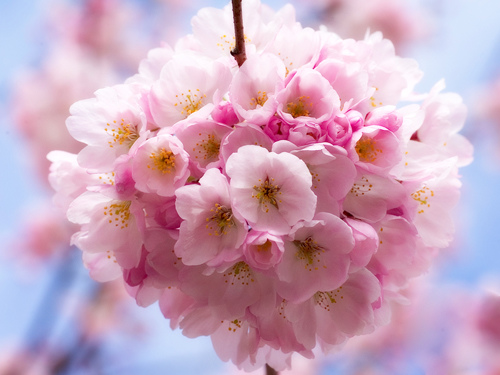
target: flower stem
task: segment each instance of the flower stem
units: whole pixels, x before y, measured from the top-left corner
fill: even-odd
[[[233,18],[234,22],[235,34],[235,48],[231,51],[231,55],[235,58],[240,68],[246,59],[245,45],[244,34],[243,22],[242,9],[242,0],[232,0]]]
[[[266,375],[278,375],[278,372],[268,365],[266,363]]]

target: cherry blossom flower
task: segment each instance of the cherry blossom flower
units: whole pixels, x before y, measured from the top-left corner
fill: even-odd
[[[105,253],[109,260],[116,259],[122,267],[129,268],[136,266],[140,258],[140,249],[142,245],[142,240],[136,220],[141,219],[142,213],[134,198],[130,197],[127,201],[98,192],[89,192],[84,193],[73,201],[68,210],[68,220],[81,225],[82,230],[74,234],[71,242],[84,251],[92,253]]]
[[[197,120],[183,123],[182,127],[176,128],[175,135],[182,143],[185,150],[189,155],[189,160],[191,160],[202,173],[208,169],[218,167],[222,165],[222,161],[220,157],[220,152],[221,146],[224,141],[226,136],[230,133],[231,128],[223,124],[208,120]]]
[[[237,63],[230,53],[235,44],[230,7],[201,9],[193,20],[193,33],[168,46],[152,50],[133,77],[118,85],[96,91],[95,97],[73,104],[67,126],[74,137],[88,145],[77,155],[54,152],[49,155],[53,164],[50,178],[59,200],[77,229],[71,241],[81,249],[91,276],[101,281],[122,277],[131,296],[143,307],[157,301],[164,316],[187,337],[209,335],[219,357],[249,371],[267,364],[278,370],[289,369],[293,352],[312,359],[318,351],[338,350],[355,336],[366,335],[390,321],[393,305],[406,301],[404,291],[411,279],[427,272],[439,249],[446,247],[453,237],[452,209],[459,197],[460,184],[458,168],[472,161],[472,147],[458,132],[463,126],[465,110],[459,95],[444,92],[444,83],[438,83],[429,93],[417,95],[413,90],[423,75],[414,60],[397,56],[393,44],[379,33],[367,34],[362,40],[344,39],[333,33],[304,28],[297,22],[291,5],[275,13],[257,0],[243,1],[247,60]]]
[[[165,65],[160,74],[160,79],[154,83],[150,98],[150,110],[157,125],[162,128],[171,126],[178,122],[191,116],[199,117],[206,116],[213,108],[213,104],[218,104],[229,85],[231,77],[227,66],[217,61],[212,61],[206,57],[198,54],[185,52],[177,54],[169,61]]]
[[[242,67],[235,75],[229,92],[230,98],[237,114],[243,119],[253,124],[262,125],[266,124],[275,113],[279,102],[273,96],[284,87],[285,73],[285,67],[282,61],[273,54],[251,55]]]
[[[340,103],[338,95],[326,79],[324,79],[316,70],[304,68],[297,71],[286,85],[285,88],[276,95],[276,99],[279,103],[277,112],[284,121],[294,126],[300,126],[307,122],[311,122],[319,124],[328,120],[340,107]]]
[[[134,155],[132,163],[132,175],[135,182],[136,189],[148,193],[156,193],[161,196],[173,196],[176,189],[184,185],[188,178],[190,173],[188,167],[188,154],[184,149],[182,144],[177,138],[167,134],[159,134],[157,137],[151,138],[139,145]]]
[[[146,132],[146,117],[138,102],[138,98],[130,86],[122,85],[103,89],[96,92],[96,97],[77,102],[70,108],[71,115],[67,121],[67,127],[73,137],[87,145],[78,155],[79,163],[85,168],[91,169],[97,172],[109,172],[113,170],[113,164],[118,157],[127,153],[134,144]]]
[[[354,244],[352,233],[349,227],[340,219],[334,215],[326,213],[320,213],[311,221],[306,224],[300,223],[293,227],[285,243],[285,249],[283,259],[277,267],[276,271],[281,282],[277,287],[277,291],[284,299],[297,303],[302,302],[310,297],[319,290],[333,290],[343,284],[347,277],[350,258],[349,253],[352,249]]]
[[[314,214],[316,203],[316,197],[310,189],[312,182],[311,175],[304,162],[290,154],[278,154],[268,151],[262,147],[249,145],[242,147],[228,159],[226,166],[227,175],[231,178],[230,185],[234,209],[242,215],[255,230],[266,230],[276,234],[286,234],[300,220],[311,220]]]
[[[176,209],[183,220],[179,230],[179,239],[176,245],[176,254],[183,259],[183,263],[189,265],[197,265],[215,260],[221,253],[234,252],[243,244],[247,230],[246,223],[233,208],[227,180],[217,169],[209,169],[200,180],[198,185],[188,185],[176,190]]]

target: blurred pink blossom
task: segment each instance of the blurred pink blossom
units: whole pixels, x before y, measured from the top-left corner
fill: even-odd
[[[429,36],[432,32],[434,25],[431,13],[422,6],[403,0],[318,0],[313,3],[308,1],[306,7],[313,7],[320,22],[326,25],[330,31],[338,33],[341,37],[359,39],[363,38],[367,32],[381,31],[384,37],[392,41],[399,51],[413,42],[419,41]]]

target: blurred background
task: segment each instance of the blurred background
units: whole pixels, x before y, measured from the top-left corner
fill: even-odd
[[[201,6],[226,6],[225,0],[7,0],[0,3],[0,153],[1,157],[0,220],[0,374],[237,374],[235,367],[220,361],[213,351],[209,338],[187,339],[178,331],[172,331],[155,304],[146,309],[136,306],[118,283],[98,284],[92,281],[83,267],[79,250],[67,246],[72,229],[53,207],[47,177],[49,164],[44,157],[53,148],[77,153],[80,146],[68,136],[64,123],[70,105],[77,100],[90,97],[97,88],[117,83],[136,72],[138,64],[150,48],[166,43],[173,44],[178,37],[190,32],[190,19]],[[493,0],[309,0],[294,0],[298,20],[305,26],[325,25],[343,37],[362,38],[367,30],[380,31],[395,43],[397,53],[417,60],[425,74],[417,89],[426,93],[440,78],[445,78],[447,90],[460,93],[469,109],[469,116],[463,132],[475,146],[475,159],[472,165],[462,169],[462,198],[456,210],[456,239],[450,248],[442,251],[429,274],[417,280],[408,292],[414,302],[397,310],[392,324],[369,338],[357,340],[340,353],[310,361],[294,360],[294,374],[500,374],[500,259],[499,200],[500,172],[500,2]],[[288,2],[279,0],[261,0],[276,10]]]

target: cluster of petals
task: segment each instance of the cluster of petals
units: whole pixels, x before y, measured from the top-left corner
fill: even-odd
[[[138,73],[123,84],[97,90],[94,97],[73,104],[66,124],[73,137],[87,146],[77,155],[55,152],[48,155],[53,163],[50,178],[70,221],[80,226],[71,241],[83,251],[84,262],[95,279],[102,281],[123,278],[130,293],[142,307],[156,302],[173,328],[180,328],[187,337],[210,335],[217,355],[248,371],[267,363],[278,370],[289,367],[292,352],[311,359],[316,351],[337,348],[353,336],[367,334],[390,320],[391,302],[403,300],[400,292],[410,280],[426,271],[438,249],[447,246],[453,236],[452,209],[459,195],[458,167],[471,162],[472,146],[459,134],[466,112],[459,96],[444,92],[440,82],[428,94],[416,96],[413,91],[422,74],[415,61],[396,56],[392,43],[377,32],[359,41],[341,38],[325,30],[315,31],[297,24],[291,5],[274,12],[257,0],[243,1],[247,61],[239,68],[230,52],[234,45],[231,7],[202,9],[192,20],[193,33],[179,40],[175,47],[154,48],[140,65]]]

